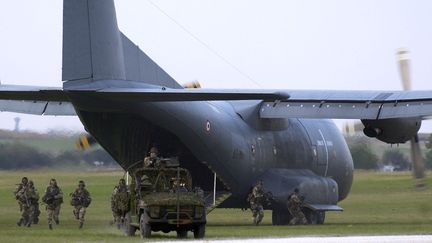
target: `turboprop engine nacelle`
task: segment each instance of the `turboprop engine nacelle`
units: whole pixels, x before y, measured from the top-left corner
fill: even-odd
[[[363,131],[366,136],[376,138],[381,141],[392,144],[399,143],[404,143],[414,137],[417,133],[420,128],[421,124],[421,118],[395,118],[393,119],[371,120],[361,120],[365,127]]]

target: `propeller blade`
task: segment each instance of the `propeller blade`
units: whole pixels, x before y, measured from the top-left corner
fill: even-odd
[[[419,142],[418,135],[417,135],[410,139],[411,151],[411,157],[413,169],[414,176],[416,180],[416,187],[422,187],[426,184],[424,184],[425,171],[424,173],[425,167],[423,157],[421,151]],[[407,91],[411,90],[410,67],[410,62],[408,54],[408,50],[403,48],[399,48],[397,52],[399,71],[403,87],[403,90]]]
[[[425,169],[423,156],[422,156],[419,142],[418,135],[416,135],[416,136],[412,138],[410,142],[411,144],[411,155],[413,168],[414,176],[417,181],[416,183],[418,188],[424,186],[424,182],[423,178],[425,177],[425,173],[424,171]]]
[[[199,82],[199,81],[196,80],[196,81],[189,82],[184,84],[183,85],[184,88],[193,88],[191,89],[196,88],[201,88],[201,86]]]
[[[96,140],[90,135],[88,133],[87,135],[83,135],[79,137],[79,138],[76,142],[76,148],[83,151],[88,149],[92,147],[92,146],[97,144]]]
[[[403,48],[399,48],[397,52],[398,59],[399,71],[400,74],[403,87],[403,90],[407,91],[412,89],[411,88],[410,69],[409,63],[410,63],[407,50]]]

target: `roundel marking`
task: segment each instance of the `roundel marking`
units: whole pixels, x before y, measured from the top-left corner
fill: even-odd
[[[210,121],[207,120],[206,122],[205,129],[206,132],[209,133],[211,129],[211,125]]]

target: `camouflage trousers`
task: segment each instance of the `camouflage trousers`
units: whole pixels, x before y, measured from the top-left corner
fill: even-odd
[[[53,207],[48,207],[48,205],[46,209],[47,213],[47,220],[49,225],[52,225],[53,221],[54,220],[57,224],[59,221],[60,205]]]
[[[289,223],[291,225],[303,224],[307,224],[307,222],[306,218],[304,214],[300,208],[291,208],[290,210],[289,208],[290,215],[291,213],[292,218]]]
[[[75,206],[74,211],[73,209],[73,213],[76,219],[80,221],[82,224],[84,221],[85,214],[86,212],[86,208],[80,205],[81,206]]]
[[[253,215],[253,224],[258,225],[262,220],[264,216],[264,213],[263,206],[259,204],[252,204],[251,202],[251,208]]]
[[[21,224],[29,226],[33,223],[35,215],[36,210],[35,205],[28,205],[22,204],[21,207],[21,212],[22,212],[20,221],[21,223]]]

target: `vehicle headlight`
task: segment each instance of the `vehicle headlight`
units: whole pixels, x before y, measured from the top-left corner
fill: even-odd
[[[150,205],[149,210],[150,217],[154,218],[158,218],[160,214],[160,207],[158,206],[151,206]]]
[[[195,210],[194,218],[200,218],[202,217],[204,212],[204,208],[201,206],[197,206],[196,205]]]

